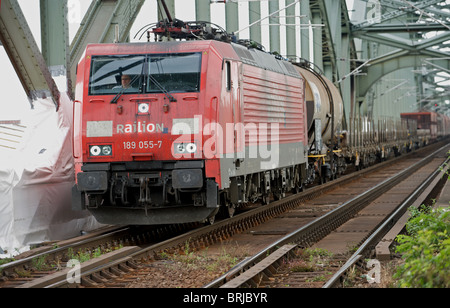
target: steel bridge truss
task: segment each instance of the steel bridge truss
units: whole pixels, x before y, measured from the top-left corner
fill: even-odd
[[[285,14],[287,23],[294,23],[299,20],[304,24],[319,24],[323,26],[312,28],[314,57],[310,59],[310,46],[309,29],[300,29],[300,38],[295,38],[295,31],[286,27],[287,41],[287,53],[295,53],[295,39],[301,40],[301,56],[315,63],[340,89],[345,103],[346,117],[351,116],[375,82],[390,72],[407,67],[413,67],[419,76],[420,100],[424,108],[430,102],[448,100],[450,72],[450,0],[354,0],[366,2],[365,19],[355,25],[350,22],[346,0],[302,0],[294,5],[295,0],[284,0],[287,7]],[[17,0],[0,0],[0,39],[30,100],[40,97],[52,96],[57,107],[59,92],[52,77],[62,74],[68,75],[67,90],[72,97],[76,67],[87,43],[124,42],[129,41],[129,32],[145,0],[93,0],[73,41],[68,43],[67,0],[40,0],[42,52],[38,48]],[[392,51],[369,59],[358,59],[354,39],[392,47]],[[239,28],[237,3],[228,1],[225,5],[226,31],[236,32]],[[212,0],[195,0],[196,19],[211,20]],[[261,4],[257,1],[249,1],[249,22],[253,23],[261,18]],[[271,50],[279,44],[280,26],[274,25],[270,27]],[[250,28],[250,37],[257,41],[261,39],[261,27],[257,24]],[[282,9],[279,1],[268,1],[269,13]],[[166,0],[170,11],[175,13],[175,0]],[[296,14],[296,10],[301,11],[300,20],[289,16]],[[435,84],[437,79],[438,87],[428,87],[423,84]]]
[[[428,109],[439,106],[444,108],[443,112],[448,112],[450,91],[450,1],[436,0],[417,1],[411,0],[367,0],[366,20],[351,26],[352,37],[361,39],[366,42],[390,46],[392,51],[367,61],[362,69],[358,71],[364,75],[359,78],[358,95],[360,102],[374,83],[384,76],[394,71],[404,68],[412,68],[417,75],[417,96],[420,104],[418,109]],[[379,14],[374,14],[378,3]]]

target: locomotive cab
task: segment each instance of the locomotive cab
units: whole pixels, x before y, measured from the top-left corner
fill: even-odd
[[[201,126],[216,119],[210,117],[217,114],[210,109],[216,106],[205,105],[205,96],[212,96],[207,85],[207,70],[210,52],[210,44],[183,44],[173,42],[161,44],[133,44],[89,45],[84,58],[80,63],[78,72],[77,99],[74,105],[74,154],[76,166],[76,184],[73,189],[73,207],[77,209],[89,209],[99,221],[112,224],[132,221],[138,224],[154,224],[193,221],[200,221],[214,215],[218,207],[218,184],[214,175],[210,178],[206,177],[204,156],[202,150],[203,136]],[[221,66],[220,59],[213,55],[216,61],[212,65]],[[210,78],[209,83],[218,83],[222,80]]]

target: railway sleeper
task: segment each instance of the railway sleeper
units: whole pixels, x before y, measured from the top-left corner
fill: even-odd
[[[102,284],[107,282],[109,280],[107,279],[106,278],[101,276],[100,273],[94,273],[90,275],[90,279],[97,283],[102,283]]]
[[[107,269],[100,272],[101,277],[102,276],[109,280],[116,279],[121,276],[119,276],[114,274],[111,270],[112,269]]]
[[[98,283],[91,279],[92,278],[86,277],[82,277],[81,280],[81,285],[84,287],[90,287],[94,288],[98,287]]]

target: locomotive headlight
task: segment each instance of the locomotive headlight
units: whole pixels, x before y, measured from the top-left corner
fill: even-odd
[[[90,148],[90,152],[92,156],[96,156],[100,155],[101,151],[101,150],[100,146],[91,146]]]
[[[197,145],[194,143],[175,143],[174,146],[174,153],[177,154],[182,154],[187,153],[191,154],[196,153],[197,149]]]
[[[192,153],[191,154],[196,152],[197,148],[196,144],[194,143],[188,143],[186,146],[186,150],[188,153]]]
[[[93,156],[112,156],[112,145],[91,145],[89,150],[92,157]]]
[[[138,105],[138,112],[141,113],[148,113],[149,111],[149,104],[145,103],[142,103]]]

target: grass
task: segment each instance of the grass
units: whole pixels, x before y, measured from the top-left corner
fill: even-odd
[[[317,248],[315,249],[308,249],[310,248],[304,250],[300,250],[297,258],[291,260],[286,263],[287,269],[292,272],[311,272],[322,271],[329,263],[334,254],[324,249]]]

